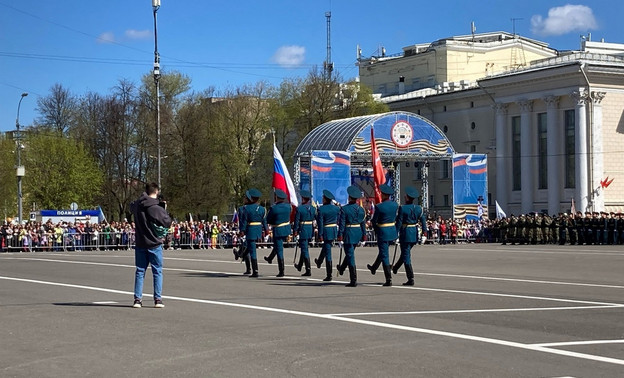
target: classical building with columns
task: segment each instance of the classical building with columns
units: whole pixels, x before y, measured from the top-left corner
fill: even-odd
[[[425,88],[405,93],[379,97],[394,110],[412,111],[429,119],[445,132],[457,152],[488,153],[489,203],[498,202],[507,214],[515,214],[546,211],[551,214],[570,211],[572,200],[579,211],[624,211],[624,45],[599,42],[585,42],[579,51],[556,52],[555,56],[532,60],[524,66],[493,74],[483,72],[482,77],[459,86],[438,84],[432,88]],[[430,184],[432,211],[450,215],[450,205],[446,199],[452,185],[447,167],[439,166],[429,176],[438,182]],[[418,172],[412,178],[417,184]],[[607,179],[613,182],[604,188]],[[494,209],[490,205],[490,216]]]

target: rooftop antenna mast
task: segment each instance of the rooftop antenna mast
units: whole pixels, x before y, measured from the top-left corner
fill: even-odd
[[[512,22],[512,27],[514,39],[516,36],[516,21],[523,20],[523,18],[512,18],[510,19]]]
[[[327,26],[327,45],[326,60],[324,63],[324,72],[327,79],[331,79],[334,66],[331,60],[331,11],[327,11],[325,14]]]

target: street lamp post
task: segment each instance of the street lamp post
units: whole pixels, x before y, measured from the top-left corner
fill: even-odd
[[[152,0],[153,15],[154,21],[154,38],[155,44],[153,73],[156,90],[156,117],[157,139],[157,183],[160,189],[161,185],[161,141],[160,118],[160,90],[159,86],[160,72],[160,57],[158,52],[157,23],[157,11],[159,10],[161,2],[160,0]]]
[[[22,178],[25,174],[25,170],[21,163],[21,148],[22,150],[19,117],[20,109],[22,100],[29,94],[25,92],[21,94],[17,109],[16,126],[17,131],[15,136],[17,148],[17,185],[18,207],[18,218],[19,224],[22,224],[23,217],[22,200]]]

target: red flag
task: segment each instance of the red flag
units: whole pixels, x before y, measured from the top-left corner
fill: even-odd
[[[383,167],[381,161],[375,140],[373,127],[371,127],[371,150],[373,171],[374,185],[374,195],[376,203],[381,203],[382,199],[380,190],[380,186],[386,183],[386,180]]]

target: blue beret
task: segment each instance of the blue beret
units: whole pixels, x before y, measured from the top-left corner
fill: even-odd
[[[415,199],[419,197],[419,193],[420,194],[418,190],[412,187],[407,187],[405,190],[406,195],[411,198]]]
[[[328,190],[323,190],[323,196],[328,199],[330,200],[334,200],[335,198],[335,196]]]
[[[384,184],[380,186],[380,189],[381,193],[388,195],[390,195],[394,194],[394,189],[391,187],[385,184]]]
[[[312,198],[312,194],[309,191],[305,190],[301,190],[303,191],[300,191],[300,196],[303,198]]]
[[[356,186],[350,186],[347,188],[347,192],[349,196],[349,197],[357,199],[361,198],[362,196],[361,190]]]
[[[245,197],[250,200],[252,199],[252,196],[250,191],[248,189],[245,193]]]
[[[282,190],[280,189],[276,189],[275,192],[275,196],[279,199],[285,199],[287,198],[287,194]]]

